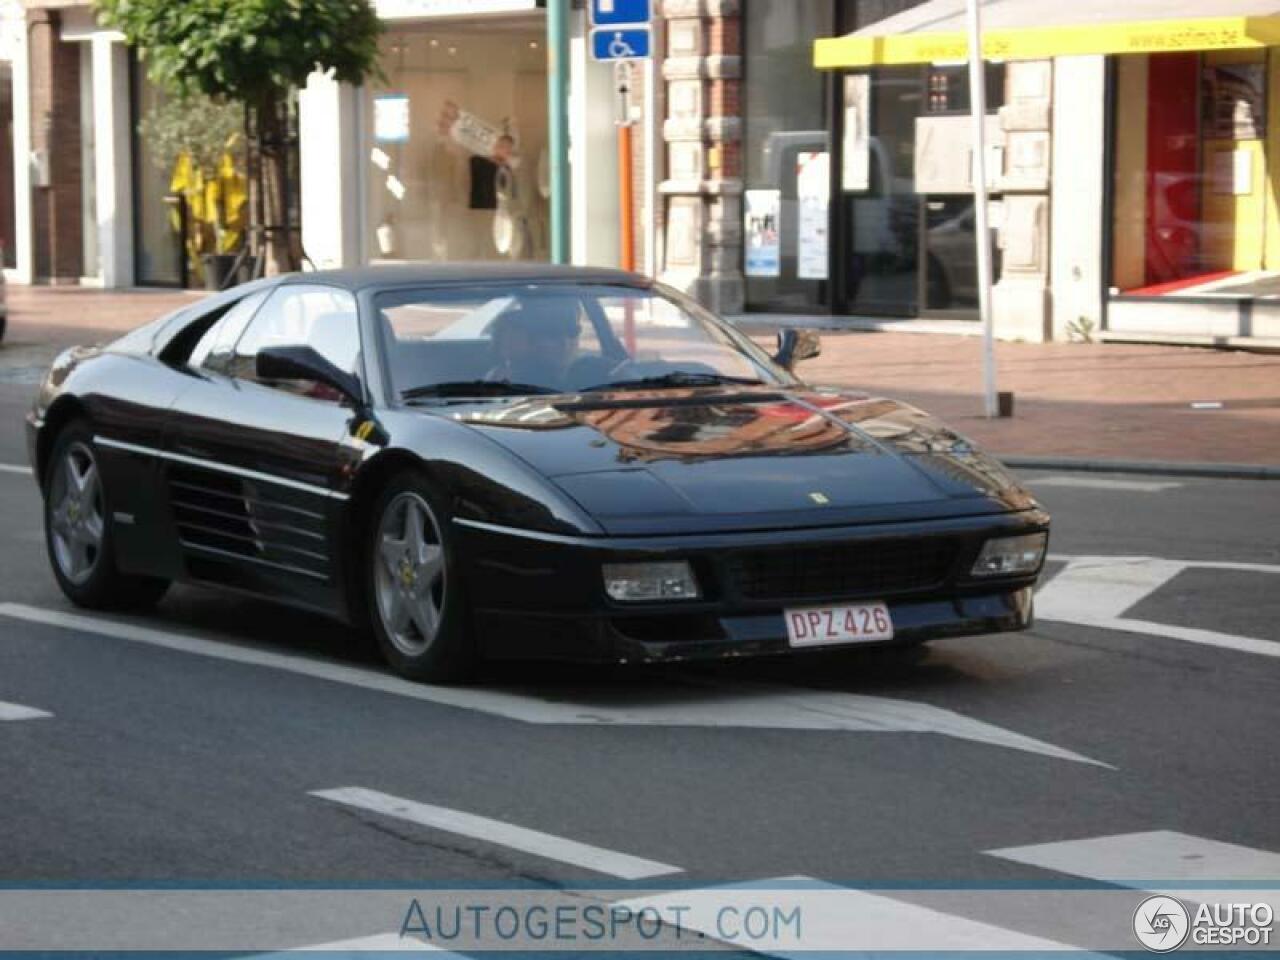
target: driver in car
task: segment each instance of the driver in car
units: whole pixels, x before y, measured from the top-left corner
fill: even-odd
[[[576,304],[555,300],[534,298],[522,302],[518,308],[508,309],[496,319],[492,337],[497,363],[486,375],[487,380],[561,389],[567,385],[569,372],[579,354],[580,323]]]

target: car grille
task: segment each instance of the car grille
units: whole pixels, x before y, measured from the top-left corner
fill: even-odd
[[[739,595],[750,600],[777,600],[815,598],[868,598],[928,589],[944,583],[954,564],[961,545],[956,539],[934,538],[930,539],[877,540],[738,553],[728,559],[729,574]]]

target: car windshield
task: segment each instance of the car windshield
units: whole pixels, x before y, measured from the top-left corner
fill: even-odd
[[[376,299],[394,395],[404,401],[429,402],[447,399],[616,390],[735,386],[788,383],[793,379],[749,339],[692,303],[648,289],[603,285],[558,284],[521,284],[423,289],[382,294]]]

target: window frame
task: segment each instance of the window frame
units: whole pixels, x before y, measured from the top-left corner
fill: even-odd
[[[185,365],[190,369],[228,377],[225,361],[233,352],[240,338],[272,294],[273,290],[257,290],[251,292],[220,309],[220,315],[195,343],[185,361]],[[230,344],[230,353],[214,353],[214,349],[217,345],[217,334],[224,326],[232,314],[255,298],[260,301],[249,310],[243,326]],[[195,357],[205,339],[211,336],[215,338],[208,352],[196,363]],[[221,358],[223,362],[215,364],[213,361]]]
[[[369,368],[362,318],[361,299],[355,291],[340,285],[307,279],[299,282],[281,284],[268,291],[267,296],[254,312],[232,347],[231,357],[240,357],[239,348],[262,315],[264,310],[276,296],[300,295],[306,292],[322,291],[331,295],[346,297],[349,301],[352,320],[355,326],[355,343],[357,347],[355,369],[351,372],[359,386],[359,403],[368,405],[369,399],[369,386],[366,373]],[[341,405],[342,401],[332,401],[282,389],[269,382],[239,375],[230,369],[222,373],[237,384],[247,384],[270,390],[280,394],[332,405]],[[302,342],[298,346],[311,346],[310,342]]]

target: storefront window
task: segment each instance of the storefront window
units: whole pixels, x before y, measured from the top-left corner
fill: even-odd
[[[161,165],[147,140],[138,133],[138,124],[161,103],[164,94],[146,78],[144,66],[135,62],[133,79],[134,97],[134,168],[136,279],[140,286],[182,286],[186,278],[183,249],[180,231],[180,210],[170,197],[171,172]]]
[[[919,67],[879,69],[869,74],[845,76],[845,134],[841,199],[847,255],[841,258],[846,308],[853,312],[911,316],[920,310],[920,203],[915,184],[916,121],[925,103],[925,82]]]
[[[752,0],[744,8],[745,75],[744,83],[745,217],[745,270],[748,307],[755,309],[807,309],[824,304],[829,255],[827,234],[830,173],[830,153],[826,78],[812,66],[812,38],[834,33],[833,4],[790,0]]]
[[[151,83],[135,64],[134,84],[135,232],[137,282],[142,285],[221,288],[246,241],[249,212],[244,112],[241,106],[196,95],[177,101]],[[297,182],[296,170],[290,180]]]
[[[1227,51],[1206,53],[1170,53],[1116,58],[1114,200],[1112,214],[1112,282],[1114,293],[1141,296],[1255,296],[1274,293],[1280,278],[1280,219],[1269,198],[1270,185],[1279,170],[1272,145],[1276,131],[1268,129],[1269,74],[1276,68],[1264,51]]]
[[[366,169],[368,249],[372,260],[546,260],[549,249],[546,70],[541,23],[525,18],[437,28],[413,26],[391,30],[382,39],[382,62],[388,83],[369,94]]]

